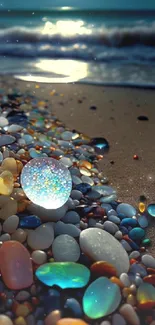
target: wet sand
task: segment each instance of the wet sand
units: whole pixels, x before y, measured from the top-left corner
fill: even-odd
[[[2,85],[8,88],[17,85],[19,89],[23,92],[27,89],[43,100],[49,100],[49,107],[56,115],[68,128],[77,130],[91,137],[104,137],[109,141],[110,147],[110,151],[99,163],[99,167],[109,179],[109,184],[118,190],[118,199],[124,202],[138,205],[140,195],[145,195],[148,203],[155,201],[155,106],[155,91],[151,90],[107,87],[75,84],[42,84],[16,81],[11,78],[1,78]],[[152,217],[148,231],[148,235],[152,242],[152,247],[149,249],[155,257],[155,245],[154,232],[155,220]],[[149,121],[140,121],[136,118],[141,115],[147,116]],[[138,156],[138,160],[133,159],[134,154]],[[91,106],[96,106],[95,110],[90,109]]]

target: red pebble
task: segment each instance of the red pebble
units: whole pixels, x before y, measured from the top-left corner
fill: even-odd
[[[139,156],[135,154],[133,157],[134,160],[139,160]]]
[[[134,259],[130,259],[130,265],[137,263],[138,262]]]
[[[149,283],[153,285],[155,285],[155,274],[151,274],[153,275],[149,275],[143,278],[143,281]]]

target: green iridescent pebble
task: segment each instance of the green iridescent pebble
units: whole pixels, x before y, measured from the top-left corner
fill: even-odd
[[[55,262],[51,263],[47,263],[43,265],[40,266],[36,271],[36,277],[47,286],[52,286],[56,285],[63,289],[70,288],[80,288],[86,286],[89,280],[90,276],[90,272],[88,268],[83,265],[77,263],[71,262]]]
[[[143,246],[147,247],[151,245],[151,240],[147,238],[143,240],[142,243]]]
[[[108,315],[114,312],[118,307],[121,301],[121,295],[119,287],[108,279],[104,277],[100,277],[89,285],[89,286],[86,290],[83,299],[83,308],[85,313],[88,317],[92,319],[96,319],[107,316]]]

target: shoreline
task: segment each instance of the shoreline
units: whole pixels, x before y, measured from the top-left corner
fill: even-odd
[[[4,86],[8,87],[17,86],[23,92],[27,90],[31,91],[35,96],[48,101],[49,105],[58,118],[70,129],[75,129],[91,137],[103,137],[107,139],[110,145],[109,153],[99,162],[98,166],[109,179],[109,185],[112,185],[118,192],[118,199],[124,202],[132,204],[137,207],[140,195],[145,195],[147,199],[147,203],[153,203],[155,195],[155,167],[154,136],[155,114],[154,110],[155,94],[151,89],[144,90],[140,89],[96,86],[81,84],[48,84],[32,82],[27,82],[7,77],[0,77]],[[155,249],[154,230],[155,220],[151,219],[150,227],[148,229],[148,236],[152,241],[152,246],[149,250],[155,257]],[[146,115],[149,121],[137,121],[138,115]],[[140,158],[137,160],[132,159],[135,154]],[[91,110],[90,106],[96,106],[96,110]]]

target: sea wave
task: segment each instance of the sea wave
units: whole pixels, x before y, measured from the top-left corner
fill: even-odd
[[[42,29],[38,29],[36,28],[32,29],[24,27],[14,27],[10,28],[0,29],[0,43],[23,43],[36,44],[40,43],[58,45],[71,45],[76,43],[80,43],[104,46],[111,47],[119,47],[117,48],[126,47],[130,47],[136,45],[155,46],[155,22],[149,26],[142,26],[144,25],[122,28],[106,28],[105,26],[98,28],[93,29],[89,26],[82,31],[76,33],[72,35],[63,34],[63,32],[57,32],[56,29],[51,29],[47,32]]]

